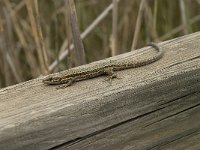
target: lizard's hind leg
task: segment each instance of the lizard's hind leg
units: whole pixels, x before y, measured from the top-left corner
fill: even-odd
[[[116,78],[119,79],[117,75],[113,70],[113,67],[108,67],[107,69],[106,67],[104,71],[107,76],[108,74],[108,78],[104,80],[107,81],[108,81],[110,85],[112,83],[112,79]]]
[[[108,74],[108,79],[111,80],[109,79],[117,78],[117,76],[115,72],[113,71],[113,67],[108,67],[107,69],[106,67],[104,71],[107,76]]]

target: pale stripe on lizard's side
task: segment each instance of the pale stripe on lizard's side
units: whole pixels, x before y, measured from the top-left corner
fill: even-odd
[[[162,58],[164,53],[156,44],[152,43],[147,45],[151,46],[157,50],[157,54],[147,59],[140,61],[132,60],[128,60],[120,61],[114,60],[102,63],[103,64],[99,64],[92,67],[76,69],[71,69],[67,72],[64,74],[60,74],[59,76],[51,75],[44,79],[43,82],[44,84],[49,85],[58,85],[63,84],[62,87],[66,87],[71,85],[75,82],[92,78],[97,77],[103,75],[108,75],[110,79],[115,78],[116,78],[116,74],[113,72],[131,68],[135,68],[150,64]]]

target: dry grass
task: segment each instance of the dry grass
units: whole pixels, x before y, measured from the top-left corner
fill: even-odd
[[[81,34],[79,35],[83,41],[85,51],[85,55],[87,63],[121,53],[123,53],[143,46],[150,41],[162,41],[198,31],[200,28],[200,5],[199,0],[181,0],[177,1],[157,0],[100,0],[78,0],[75,1],[79,27]],[[42,74],[46,74],[73,67],[75,66],[77,59],[73,44],[73,40],[76,36],[72,34],[72,30],[70,24],[70,13],[66,0],[49,0],[49,2],[37,0],[1,0],[0,5],[0,88],[38,77]],[[58,64],[58,59],[60,63]]]

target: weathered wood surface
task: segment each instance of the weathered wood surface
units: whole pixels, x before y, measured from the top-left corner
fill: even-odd
[[[200,64],[200,31],[193,34],[159,44],[165,52],[164,57],[157,62],[143,67],[121,71],[116,74],[122,79],[117,79],[113,80],[111,86],[108,82],[104,82],[105,77],[100,77],[76,83],[70,87],[58,90],[53,86],[48,87],[43,85],[40,78],[6,88],[0,90],[0,150],[21,149],[66,149],[75,150],[79,149],[90,150],[112,150],[150,150],[158,149],[167,150],[200,149]],[[139,58],[144,58],[154,54],[153,48],[147,47],[140,50],[118,56],[113,58],[120,59],[124,59],[128,57]]]

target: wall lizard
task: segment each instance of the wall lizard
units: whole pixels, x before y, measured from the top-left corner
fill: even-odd
[[[157,51],[156,55],[153,56],[147,59],[141,61],[129,60],[120,61],[116,60],[112,60],[104,63],[95,65],[94,67],[82,68],[74,68],[70,69],[66,72],[64,74],[60,73],[59,75],[51,75],[44,79],[43,78],[43,83],[47,85],[63,85],[59,87],[62,88],[64,88],[71,85],[75,82],[92,78],[97,77],[103,75],[108,75],[109,79],[115,78],[117,77],[115,73],[115,71],[118,71],[131,68],[135,68],[150,64],[162,58],[164,53],[155,43],[151,43],[147,45],[150,46],[152,46]]]

